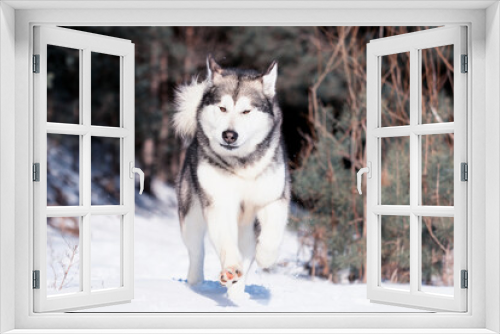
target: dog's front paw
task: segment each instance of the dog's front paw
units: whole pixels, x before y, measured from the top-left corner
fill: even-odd
[[[220,282],[222,286],[230,286],[233,284],[237,283],[240,278],[242,277],[243,273],[239,266],[231,266],[222,270],[220,276]]]

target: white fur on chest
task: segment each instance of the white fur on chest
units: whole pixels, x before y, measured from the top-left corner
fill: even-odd
[[[273,165],[257,174],[248,167],[248,171],[235,174],[231,174],[203,161],[198,167],[198,179],[203,190],[214,202],[214,204],[220,203],[240,205],[243,202],[245,206],[258,208],[278,199],[282,195],[285,184],[285,165]],[[243,176],[248,174],[248,177]]]

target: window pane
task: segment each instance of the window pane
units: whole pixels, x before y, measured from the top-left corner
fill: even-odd
[[[425,135],[421,137],[422,153],[422,205],[450,206],[454,206],[454,139],[453,134],[440,134],[438,135]]]
[[[121,286],[121,216],[102,216],[96,215],[91,217],[91,289],[95,290],[119,287]]]
[[[381,57],[381,127],[408,125],[410,121],[410,52],[394,54]]]
[[[410,281],[410,230],[409,217],[399,216],[381,216],[381,286],[386,288],[406,290],[410,289],[409,283]]]
[[[79,165],[80,161],[79,152],[80,140],[79,136],[73,135],[47,134],[47,206],[76,206],[80,205],[79,186],[80,178],[79,173],[80,167]]]
[[[421,124],[430,123],[453,122],[453,94],[454,72],[454,54],[453,45],[448,45],[434,48],[421,50],[422,74],[422,109]]]
[[[74,293],[80,291],[80,274],[79,251],[80,221],[80,217],[55,217],[47,219],[47,295],[53,295],[67,293]]]
[[[409,205],[410,178],[409,165],[409,137],[390,137],[390,138],[381,138],[381,205]]]
[[[453,295],[454,279],[454,222],[453,218],[445,217],[421,217],[422,233],[422,274],[421,291],[449,295]]]
[[[53,122],[79,124],[80,119],[79,115],[80,67],[79,56],[80,50],[50,45],[47,45],[47,122]]]
[[[120,127],[120,57],[101,53],[91,52],[91,59],[91,124],[94,125]]]
[[[117,138],[91,137],[91,172],[92,184],[91,205],[120,205],[120,145],[121,139]]]

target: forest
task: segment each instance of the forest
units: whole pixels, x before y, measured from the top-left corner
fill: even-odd
[[[366,282],[366,198],[356,192],[356,172],[366,165],[366,46],[370,40],[426,29],[430,27],[186,27],[70,27],[75,29],[132,40],[135,45],[135,135],[136,164],[146,173],[145,193],[154,196],[151,188],[154,181],[173,185],[184,157],[185,144],[174,134],[171,121],[175,111],[173,101],[176,86],[198,75],[201,80],[206,74],[206,57],[210,52],[222,66],[248,68],[264,71],[274,59],[279,65],[277,88],[279,102],[284,114],[283,131],[287,148],[292,180],[292,201],[289,227],[297,232],[301,246],[312,254],[304,264],[310,277],[321,277],[338,284],[345,275],[350,282]],[[421,123],[453,122],[453,47],[446,46],[422,51]],[[453,205],[453,134],[421,136],[422,205]],[[423,217],[422,222],[422,285],[453,286],[453,218]],[[382,57],[381,85],[382,105],[381,126],[409,125],[409,53]],[[381,195],[382,204],[409,204],[409,137],[395,137],[381,139],[382,162]],[[409,280],[409,217],[383,216],[381,220],[382,230],[382,282],[407,284]],[[92,57],[92,123],[104,125],[119,124],[119,79],[116,75],[119,64],[113,56],[103,56],[100,60]],[[55,65],[49,74],[48,121],[70,122],[61,115],[78,115],[78,87],[72,79],[76,72],[64,71]],[[113,204],[119,199],[119,181],[108,177],[120,166],[114,161],[103,161],[92,166],[92,179],[110,194],[108,203]],[[49,205],[78,202],[77,198],[64,198],[64,182],[56,182],[56,176],[49,183]],[[78,55],[55,50],[49,50],[49,60],[65,63],[77,61]],[[95,139],[91,146],[98,152],[119,151],[119,143]],[[58,145],[58,138],[53,138],[52,145]]]

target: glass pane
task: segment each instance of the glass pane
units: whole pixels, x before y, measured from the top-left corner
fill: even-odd
[[[76,206],[80,205],[79,186],[79,182],[80,178],[79,173],[80,168],[79,163],[80,162],[79,151],[80,140],[79,136],[73,135],[47,134],[47,206]]]
[[[421,124],[430,123],[453,122],[454,116],[453,110],[454,62],[454,54],[453,45],[448,45],[434,48],[421,50],[422,74],[422,109]]]
[[[410,120],[410,52],[394,54],[381,57],[381,127],[409,125]]]
[[[79,113],[79,93],[80,73],[79,50],[56,46],[51,45],[47,45],[47,122],[54,122],[78,124],[80,120]]]
[[[421,291],[449,295],[453,295],[454,279],[454,222],[453,218],[445,217],[421,217],[422,233],[422,274]]]
[[[399,216],[381,216],[381,286],[387,288],[405,290],[409,291],[410,273],[410,230],[409,217]]]
[[[94,290],[121,287],[121,216],[102,216],[96,215],[91,217],[91,289]]]
[[[80,217],[53,217],[47,219],[47,280],[47,295],[53,295],[67,293],[74,293],[80,291],[80,274],[79,251]]]
[[[116,56],[92,52],[91,57],[91,125],[120,127],[120,57]]]
[[[422,153],[422,205],[453,206],[454,198],[454,139],[453,134],[439,134],[437,135],[425,135],[421,137]]]
[[[91,191],[91,205],[120,205],[120,145],[121,139],[119,138],[91,137],[91,176],[92,180]]]
[[[409,137],[390,137],[390,138],[381,138],[381,205],[409,205],[410,178]]]

